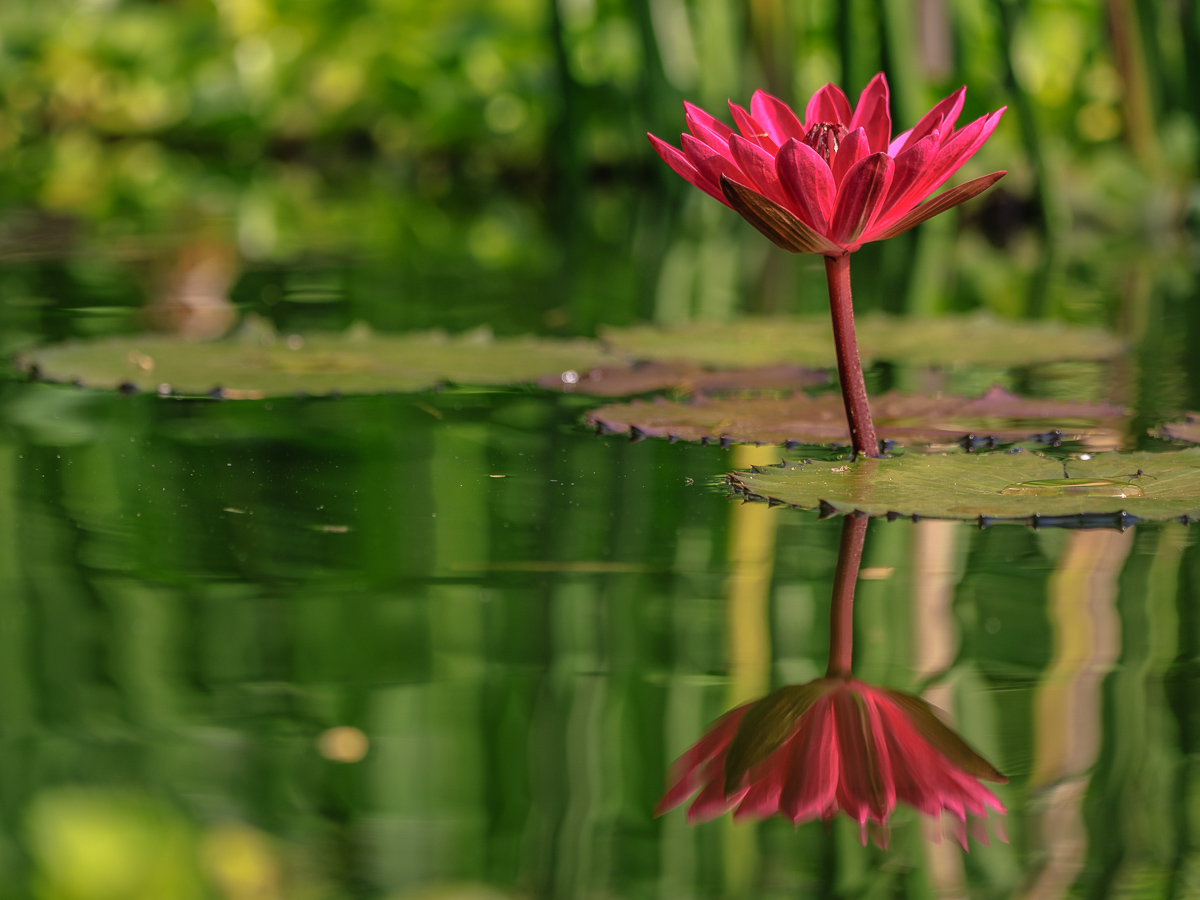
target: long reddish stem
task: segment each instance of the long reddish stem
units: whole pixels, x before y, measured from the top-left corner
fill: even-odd
[[[869,518],[853,514],[844,516],[830,609],[830,644],[827,677],[848,677],[851,673],[853,642],[853,602]]]
[[[879,446],[872,419],[856,339],[850,280],[850,255],[845,254],[835,257],[825,257],[826,268],[839,379],[855,456],[879,456]]]

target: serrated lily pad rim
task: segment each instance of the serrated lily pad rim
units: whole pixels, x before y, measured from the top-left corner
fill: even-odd
[[[211,343],[190,342],[160,334],[117,335],[44,345],[19,352],[12,361],[14,372],[48,384],[69,384],[102,392],[155,393],[177,397],[218,397],[222,399],[262,399],[295,395],[322,396],[418,393],[451,385],[484,389],[520,388],[533,385],[539,377],[573,368],[621,363],[597,342],[585,338],[503,337],[482,339],[472,331],[454,336],[429,331],[393,334],[311,333],[301,334],[303,349],[287,349],[286,338],[267,345],[234,336]],[[472,364],[489,351],[514,353],[519,362],[516,373],[499,375],[465,362],[418,360],[405,372],[398,357],[407,348],[425,356],[461,351]],[[341,370],[302,365],[295,369],[268,366],[257,372],[229,365],[231,359],[243,364],[257,354],[260,361],[289,358],[295,352],[298,363],[322,353],[349,358],[363,353],[364,364]],[[180,364],[172,354],[200,352],[204,348],[219,348],[219,352],[199,367],[201,375],[170,370]],[[545,348],[545,364],[529,363],[528,353]],[[132,358],[151,358],[153,367],[139,371]],[[91,359],[71,356],[75,353],[112,354],[111,358]]]
[[[819,511],[822,518],[851,514],[893,520],[899,519],[973,522],[982,527],[1005,523],[1025,524],[1036,527],[1118,528],[1122,530],[1140,522],[1177,522],[1187,525],[1200,521],[1200,446],[1181,450],[1154,452],[1107,451],[1088,455],[1088,460],[1068,460],[1078,470],[1081,464],[1122,460],[1133,466],[1152,459],[1176,459],[1187,457],[1194,461],[1198,482],[1197,496],[1177,513],[1155,515],[1132,512],[1140,498],[1133,497],[1096,499],[1121,499],[1121,507],[1103,511],[1067,512],[1063,513],[1030,511],[1013,514],[979,512],[970,514],[952,515],[937,512],[903,511],[882,508],[876,503],[874,511],[855,501],[821,498],[812,503],[794,502],[776,495],[755,480],[756,476],[766,475],[781,467],[776,465],[752,466],[749,470],[728,472],[722,482],[732,493],[746,501],[766,502],[770,506]],[[1011,451],[997,451],[989,453],[953,452],[933,455],[907,454],[867,462],[881,462],[909,458],[931,462],[938,457],[979,460],[1012,456]],[[856,464],[853,459],[827,461],[804,460],[803,464],[818,467],[843,467]],[[1044,460],[1049,464],[1061,466],[1061,460],[1022,449],[1029,457]],[[1167,503],[1171,500],[1151,496],[1146,499]],[[1037,501],[1021,498],[1020,503],[1034,505]],[[787,467],[786,458],[780,465]]]
[[[887,446],[942,450],[956,445],[971,450],[992,450],[1024,442],[1059,443],[1091,438],[1111,433],[1110,447],[1120,445],[1120,427],[1130,410],[1110,404],[1020,397],[996,385],[978,397],[909,394],[893,391],[871,398],[876,432]],[[764,393],[742,398],[718,398],[702,396],[685,401],[662,399],[608,402],[588,411],[583,421],[601,434],[628,435],[634,441],[649,438],[722,444],[776,444],[789,451],[801,446],[843,447],[851,444],[839,393],[829,393],[816,397],[797,392],[788,398]]]

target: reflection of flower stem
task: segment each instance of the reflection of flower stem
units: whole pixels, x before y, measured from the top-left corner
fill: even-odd
[[[827,677],[848,677],[851,673],[853,634],[853,601],[869,517],[852,514],[844,516],[830,610],[830,644]]]
[[[825,258],[839,379],[855,456],[879,456],[879,447],[871,415],[856,338],[850,280],[850,254]]]

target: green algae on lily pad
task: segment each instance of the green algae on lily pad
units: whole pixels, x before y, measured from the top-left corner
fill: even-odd
[[[17,368],[50,382],[72,382],[89,388],[153,391],[186,395],[216,394],[228,398],[256,398],[304,393],[316,395],[423,391],[446,383],[486,386],[532,383],[543,375],[619,364],[593,341],[522,337],[494,337],[485,329],[450,337],[440,331],[381,336],[359,325],[342,334],[275,335],[267,325],[253,322],[232,338],[212,343],[190,342],[164,335],[126,336],[48,346],[19,355]]]
[[[1200,447],[1172,452],[1104,452],[1064,462],[1017,447],[1016,452],[930,454],[915,454],[879,459],[861,458],[854,461],[789,461],[727,476],[730,486],[743,496],[833,513],[859,512],[874,516],[892,515],[971,520],[1024,520],[1036,524],[1039,520],[1111,515],[1122,526],[1138,520],[1200,519]]]
[[[1014,321],[979,313],[928,319],[899,318],[882,314],[866,314],[857,319],[858,346],[864,364],[881,360],[928,367],[999,366],[1012,367],[1064,361],[1103,361],[1123,354],[1127,343],[1110,332],[1052,322]],[[699,322],[670,327],[646,326],[602,329],[601,338],[614,354],[632,359],[688,361],[714,367],[762,366],[785,363],[813,367],[832,367],[836,363],[831,324],[828,315],[802,318],[749,317],[728,322]]]
[[[1158,436],[1181,442],[1200,444],[1200,413],[1188,412],[1183,421],[1167,423],[1159,427],[1154,433]]]
[[[987,446],[997,441],[1020,441],[1046,432],[1062,431],[1061,438],[1080,439],[1093,449],[1114,449],[1119,443],[1125,410],[1113,405],[1019,397],[997,386],[975,399],[951,396],[929,397],[890,393],[870,399],[877,436],[901,443],[944,443],[968,439],[972,447]],[[841,395],[832,393],[813,398],[799,393],[787,398],[765,396],[714,400],[702,396],[686,403],[661,400],[608,405],[588,413],[587,422],[605,431],[641,437],[665,437],[669,439],[772,443],[848,443],[850,438]]]

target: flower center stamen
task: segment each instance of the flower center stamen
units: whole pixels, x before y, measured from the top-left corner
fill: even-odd
[[[839,123],[825,123],[821,122],[811,126],[805,135],[804,142],[818,153],[829,164],[838,151],[841,141],[848,132],[847,128]]]

